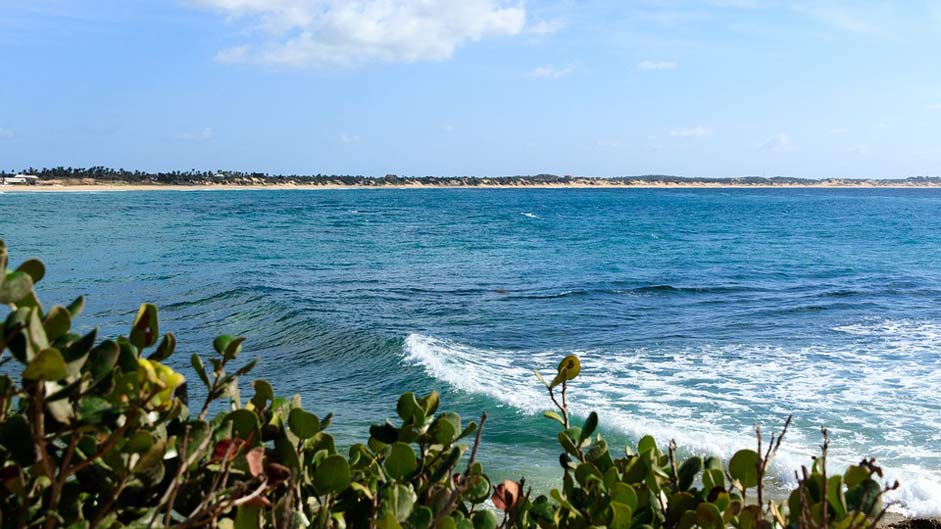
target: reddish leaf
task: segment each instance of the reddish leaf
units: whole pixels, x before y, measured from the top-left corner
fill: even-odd
[[[230,439],[223,439],[215,444],[212,457],[212,462],[230,461],[238,454],[245,442],[244,440],[237,438]]]
[[[250,474],[255,478],[263,472],[264,448],[260,446],[248,451],[245,455]]]
[[[253,498],[244,504],[247,505],[264,508],[269,508],[273,506],[272,502],[265,496],[259,496],[254,498]]]
[[[516,505],[519,499],[520,487],[519,483],[510,480],[506,480],[495,487],[495,491],[491,499],[496,507],[506,512],[510,512]]]
[[[265,466],[265,472],[268,478],[271,483],[278,483],[290,479],[291,475],[291,470],[286,466],[276,463],[270,463]]]

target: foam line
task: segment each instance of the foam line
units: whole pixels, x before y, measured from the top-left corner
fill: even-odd
[[[886,479],[899,479],[903,487],[891,499],[898,502],[894,510],[913,516],[941,516],[941,471],[941,446],[937,413],[931,410],[934,388],[941,386],[941,371],[924,360],[921,346],[891,347],[891,355],[866,351],[834,351],[819,346],[787,351],[773,346],[735,345],[662,352],[640,349],[619,352],[577,351],[582,360],[581,383],[573,387],[571,410],[581,416],[593,410],[600,414],[602,426],[612,427],[634,438],[650,433],[662,444],[672,438],[682,447],[694,453],[730,457],[737,449],[753,447],[753,424],[761,421],[767,433],[792,412],[796,419],[771,470],[780,483],[792,485],[793,471],[809,461],[820,445],[820,425],[826,425],[832,433],[830,461],[841,468],[871,454],[886,467]],[[406,338],[403,352],[407,362],[422,367],[429,375],[463,391],[487,396],[532,415],[552,407],[532,371],[552,372],[559,358],[570,351],[506,351],[478,349],[461,343],[413,333]]]

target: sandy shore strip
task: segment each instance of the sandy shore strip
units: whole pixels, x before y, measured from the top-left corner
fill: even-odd
[[[0,193],[39,192],[88,192],[195,191],[272,190],[413,189],[724,189],[771,189],[775,188],[790,189],[941,189],[941,185],[913,185],[899,184],[895,185],[863,183],[857,184],[759,184],[677,183],[636,183],[620,184],[601,182],[596,184],[592,183],[496,185],[492,184],[472,185],[426,185],[422,184],[388,185],[293,184],[237,185],[216,184],[196,185],[140,184],[30,185],[8,185],[0,186]]]

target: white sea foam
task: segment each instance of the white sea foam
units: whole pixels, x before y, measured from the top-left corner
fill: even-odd
[[[525,212],[521,214],[526,217],[531,218],[537,219],[540,218],[539,216],[533,213],[529,212]]]
[[[779,347],[746,345],[696,348],[667,352],[638,349],[627,351],[575,351],[582,359],[584,383],[573,389],[573,413],[584,415],[590,410],[598,411],[604,425],[611,425],[634,438],[650,433],[663,443],[672,438],[691,452],[729,457],[734,451],[747,446],[755,422],[762,423],[767,433],[792,412],[796,418],[773,468],[779,481],[791,484],[794,470],[808,463],[820,444],[820,426],[828,426],[833,440],[829,459],[838,466],[856,463],[862,456],[873,455],[886,467],[886,479],[898,479],[903,486],[893,497],[897,511],[910,515],[941,516],[941,419],[937,411],[936,388],[941,386],[941,359],[925,357],[938,344],[928,330],[903,345],[901,337],[883,353],[868,348],[836,350],[821,346],[786,350]],[[533,374],[533,369],[551,372],[563,351],[505,351],[478,349],[460,343],[412,333],[405,341],[406,361],[422,366],[430,375],[464,391],[486,395],[529,414],[547,409],[547,399]],[[883,334],[906,333],[893,324],[884,327]]]

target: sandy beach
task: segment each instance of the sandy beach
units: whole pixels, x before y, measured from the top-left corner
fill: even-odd
[[[941,185],[914,185],[901,183],[892,185],[865,183],[854,184],[844,183],[796,184],[752,185],[687,182],[683,183],[658,183],[644,182],[623,184],[607,181],[598,183],[582,182],[569,183],[523,184],[441,185],[412,184],[398,185],[350,185],[328,184],[260,184],[239,185],[217,184],[193,185],[139,184],[64,184],[12,185],[0,186],[0,193],[15,192],[112,192],[173,191],[183,192],[200,191],[269,190],[334,190],[357,189],[565,189],[704,189],[710,188],[753,189],[787,188],[807,189],[918,189],[941,188]]]

